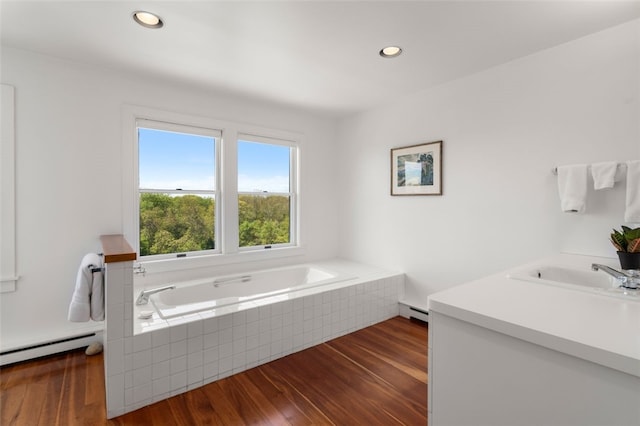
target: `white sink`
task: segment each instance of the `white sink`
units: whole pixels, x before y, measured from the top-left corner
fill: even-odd
[[[640,290],[633,290],[620,288],[617,280],[602,271],[595,271],[569,268],[560,266],[547,265],[516,271],[507,275],[509,278],[536,283],[558,286],[566,288],[621,298],[629,300],[640,301]]]

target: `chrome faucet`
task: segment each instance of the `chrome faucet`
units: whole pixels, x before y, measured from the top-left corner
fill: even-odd
[[[147,304],[149,300],[149,296],[156,293],[167,290],[176,289],[175,285],[170,285],[168,286],[162,287],[154,289],[146,290],[141,291],[136,301],[136,305],[143,305]]]
[[[631,270],[624,272],[618,271],[612,268],[605,265],[597,264],[592,264],[592,270],[597,271],[601,270],[602,271],[613,277],[620,282],[620,287],[631,289],[638,289],[640,285],[640,271]]]
[[[133,268],[134,274],[142,274],[144,278],[146,275],[146,269],[145,269],[143,264],[141,263],[135,264]]]

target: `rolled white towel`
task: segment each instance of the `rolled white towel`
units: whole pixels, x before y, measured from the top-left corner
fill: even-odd
[[[581,212],[585,210],[587,190],[587,164],[579,164],[575,165],[560,166],[557,168],[558,174],[558,186],[561,203],[561,209],[565,212]]]
[[[640,223],[640,160],[627,161],[626,201],[625,216],[625,222]]]
[[[597,190],[612,188],[614,187],[617,168],[617,162],[607,161],[609,162],[602,162],[591,164],[591,173],[593,178],[594,184],[594,189]]]

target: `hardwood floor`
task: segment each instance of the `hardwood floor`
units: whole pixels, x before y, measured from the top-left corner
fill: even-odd
[[[111,420],[106,420],[103,361],[102,355],[87,357],[81,350],[0,368],[0,425],[202,425],[427,425],[427,327],[398,316],[384,322],[221,380]]]

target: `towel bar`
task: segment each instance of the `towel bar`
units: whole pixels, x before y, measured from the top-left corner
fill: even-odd
[[[104,268],[102,267],[95,267],[95,265],[91,264],[87,266],[89,267],[92,273],[100,272],[103,272],[104,270]]]
[[[624,169],[626,168],[626,164],[624,163],[618,163],[617,166],[618,169]],[[558,173],[558,167],[556,167],[552,168],[552,174],[557,175]],[[590,165],[588,165],[587,168],[590,169]]]

